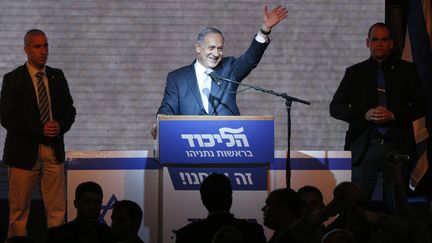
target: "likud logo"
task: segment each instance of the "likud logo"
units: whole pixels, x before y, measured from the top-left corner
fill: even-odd
[[[236,129],[225,127],[219,129],[219,134],[181,134],[181,138],[186,140],[191,148],[197,147],[204,148],[211,148],[216,146],[216,143],[221,144],[225,144],[225,146],[229,148],[234,147],[249,147],[249,142],[247,136],[243,133],[245,128],[241,127]]]

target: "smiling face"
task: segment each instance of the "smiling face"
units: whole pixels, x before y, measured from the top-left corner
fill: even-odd
[[[373,27],[371,30],[370,35],[366,41],[366,46],[369,48],[371,57],[375,59],[376,61],[380,62],[382,61],[389,56],[390,52],[393,47],[393,42],[391,39],[389,30],[387,27],[378,25],[378,26]]]
[[[214,69],[221,61],[223,57],[223,51],[224,39],[222,35],[218,33],[209,33],[204,37],[204,41],[195,43],[195,46],[197,54],[197,61],[205,67]]]
[[[24,50],[27,56],[28,62],[28,64],[40,70],[43,69],[47,61],[48,57],[48,42],[46,36],[42,34],[36,33],[27,36],[26,39],[25,43]]]

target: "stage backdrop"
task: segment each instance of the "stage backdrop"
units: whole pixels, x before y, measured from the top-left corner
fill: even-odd
[[[26,61],[23,49],[23,35],[30,28],[41,28],[48,35],[50,46],[49,65],[63,69],[68,80],[78,113],[75,125],[66,137],[67,150],[136,150],[151,149],[150,129],[162,97],[166,74],[173,69],[192,63],[195,56],[194,45],[197,32],[206,25],[217,26],[225,32],[226,38],[224,54],[237,56],[246,48],[259,29],[263,4],[267,3],[273,7],[279,4],[289,7],[288,18],[273,30],[271,36],[272,41],[260,64],[244,82],[261,86],[311,101],[311,106],[292,104],[292,150],[342,150],[345,124],[329,117],[328,104],[347,66],[367,58],[368,52],[364,42],[368,28],[372,23],[384,20],[384,0],[294,0],[284,1],[238,0],[234,1],[188,0],[144,0],[140,1],[98,0],[87,1],[29,0],[0,1],[0,77]],[[276,149],[286,149],[286,113],[284,100],[249,90],[238,94],[239,105],[242,115],[275,115]],[[0,149],[4,140],[5,130],[0,129]]]

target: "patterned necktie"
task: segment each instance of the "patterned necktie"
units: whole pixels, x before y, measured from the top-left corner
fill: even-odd
[[[35,75],[38,81],[37,85],[38,85],[39,106],[40,112],[41,122],[44,124],[48,121],[50,116],[49,105],[48,97],[46,89],[44,82],[44,74],[43,72],[39,72]]]
[[[377,102],[378,106],[380,106],[387,107],[386,92],[385,81],[383,71],[381,66],[378,66],[377,71]],[[389,131],[388,126],[384,125],[378,125],[377,129],[380,134],[384,135]]]

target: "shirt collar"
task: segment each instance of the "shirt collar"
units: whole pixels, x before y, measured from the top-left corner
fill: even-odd
[[[208,68],[204,67],[201,63],[198,62],[198,60],[196,60],[195,65],[195,69],[197,73],[197,74],[201,74],[205,73],[206,70],[210,68]]]
[[[376,66],[382,66],[380,67],[384,68],[390,65],[394,65],[396,59],[391,53],[389,56],[384,59],[381,63],[379,63],[374,59],[371,57],[369,58],[371,59],[373,64]]]
[[[43,69],[44,70],[39,70],[28,64],[28,62],[26,62],[27,69],[31,77],[34,77],[38,72],[42,71],[45,75],[46,76],[45,66]]]

